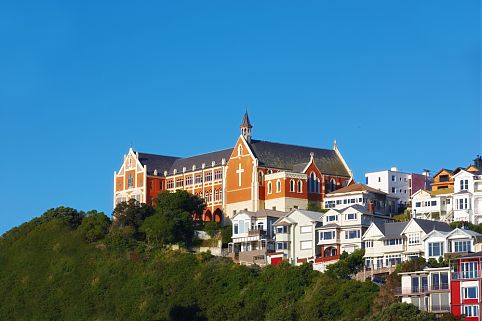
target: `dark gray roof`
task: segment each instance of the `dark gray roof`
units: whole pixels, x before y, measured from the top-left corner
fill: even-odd
[[[449,232],[453,230],[447,223],[443,222],[430,220],[418,219],[414,218],[413,220],[418,224],[423,231],[427,234],[434,230],[445,232]]]
[[[388,194],[380,190],[376,189],[364,184],[358,183],[354,184],[352,184],[344,187],[332,192],[331,192],[326,195],[333,195],[346,193],[353,192],[370,192],[379,194],[384,195],[388,195]]]
[[[146,165],[147,169],[148,175],[152,175],[157,168],[158,175],[163,175],[164,171],[169,170],[172,165],[179,157],[157,155],[145,153],[139,153],[139,160],[142,165]]]
[[[290,170],[298,169],[302,168],[300,164],[307,164],[310,159],[310,154],[313,153],[315,163],[321,173],[347,177],[350,177],[350,174],[334,150],[323,149],[270,142],[258,140],[252,140],[250,144],[251,149],[256,157],[257,157],[261,166]]]
[[[407,221],[405,222],[395,222],[385,223],[384,222],[382,231],[385,236],[386,239],[390,239],[399,238],[401,237],[401,233],[409,222]],[[378,226],[383,224],[379,224],[375,223]]]
[[[186,167],[186,172],[192,171],[192,166],[196,165],[197,170],[201,168],[203,163],[205,164],[206,168],[212,167],[212,162],[215,161],[217,167],[221,164],[223,157],[227,163],[230,157],[232,152],[232,148],[219,151],[203,154],[185,158],[180,158],[175,161],[172,165],[169,170],[169,174],[173,173],[174,169],[176,169],[178,173],[182,173],[183,167]]]

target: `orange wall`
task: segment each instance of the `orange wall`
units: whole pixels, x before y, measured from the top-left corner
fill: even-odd
[[[239,137],[229,161],[226,176],[226,197],[227,203],[233,203],[251,200],[251,189],[253,169],[253,159],[249,152],[248,148]],[[241,186],[239,184],[239,174],[237,173],[240,163],[244,172],[242,173]],[[241,156],[238,156],[238,147],[240,144],[243,148]]]

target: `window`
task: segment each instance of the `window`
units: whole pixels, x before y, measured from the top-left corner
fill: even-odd
[[[184,180],[183,178],[179,178],[177,179],[176,180],[176,187],[183,187],[184,185]]]
[[[470,250],[470,241],[455,241],[453,242],[454,246],[454,252],[469,252]]]
[[[238,156],[241,156],[243,152],[243,148],[242,145],[239,145],[238,148]]]
[[[345,215],[345,220],[356,220],[357,218],[357,214],[355,213],[350,213]]]
[[[295,182],[294,180],[290,180],[290,192],[295,192]]]
[[[421,244],[420,243],[420,234],[418,233],[410,233],[408,236],[408,241],[409,245]]]
[[[212,181],[212,172],[207,172],[205,175],[205,181],[207,182]]]
[[[429,257],[438,257],[443,256],[444,253],[443,248],[443,243],[441,242],[430,242],[432,243],[428,243],[429,251]]]
[[[396,193],[396,191],[395,187],[392,187],[392,193]]]
[[[466,209],[468,209],[468,199],[466,198],[464,199],[458,199],[457,202],[457,209],[461,210]]]
[[[218,170],[214,172],[216,173],[215,174],[214,178],[215,180],[219,180],[222,179],[222,170]]]
[[[272,181],[268,182],[268,194],[271,194],[272,192],[272,182],[270,182]]]
[[[312,249],[312,241],[301,241],[300,244],[300,249],[303,250],[307,250]]]
[[[173,189],[174,187],[174,182],[173,180],[169,180],[168,182],[167,180],[167,189]]]
[[[277,242],[277,250],[287,250],[288,248],[288,242]]]
[[[381,177],[378,177],[378,182],[381,182]]]
[[[396,179],[395,175],[391,175],[393,176],[391,177],[392,181],[396,181]]]
[[[370,248],[374,247],[373,246],[373,241],[365,241],[365,247]]]
[[[128,178],[128,188],[133,188],[134,183],[133,178],[133,177],[132,173],[129,173]]]
[[[437,205],[437,201],[435,200],[433,201],[431,201],[431,206],[436,206]]]
[[[335,231],[326,231],[324,232],[320,232],[319,236],[320,240],[331,240],[335,238]]]
[[[219,191],[217,188],[215,191],[215,195],[214,199],[215,201],[219,201]]]
[[[335,206],[335,201],[325,201],[325,208],[334,208]]]
[[[281,192],[281,181],[279,180],[277,180],[276,185],[276,192],[279,193]]]
[[[159,189],[162,190],[163,188],[163,181],[159,181]]]
[[[234,234],[238,234],[239,230],[239,225],[235,223],[234,226]]]
[[[300,179],[297,184],[298,186],[297,191],[298,193],[302,193],[302,182]]]
[[[350,231],[345,231],[345,239],[353,239],[360,238],[360,230],[348,230]]]
[[[460,189],[463,190],[468,190],[468,180],[461,180],[460,183]]]
[[[466,287],[464,288],[463,289],[463,294],[464,294],[463,298],[466,299],[477,299],[478,294],[477,287]]]
[[[286,226],[280,226],[276,227],[276,233],[279,234],[284,234],[288,233],[288,227]]]
[[[202,183],[203,182],[203,178],[201,174],[197,174],[195,178],[195,183],[198,184]]]
[[[186,186],[188,185],[192,185],[193,183],[193,178],[192,176],[188,176],[187,178],[186,176]]]
[[[312,231],[312,226],[310,225],[308,226],[301,226],[300,229],[300,233],[311,233]]]
[[[338,219],[338,215],[330,215],[326,217],[326,221],[328,222],[337,221]]]
[[[462,264],[461,262],[462,276],[464,278],[473,278],[477,277],[478,273],[477,268],[477,262],[463,262]]]
[[[391,239],[387,240],[384,240],[384,245],[387,246],[399,245],[402,244],[402,240],[400,239]]]
[[[464,315],[468,317],[475,317],[479,316],[479,310],[477,305],[468,305],[464,306]]]
[[[421,202],[416,202],[415,205],[415,207],[421,207]]]
[[[367,186],[369,183],[369,179],[370,178],[366,177],[366,182]]]
[[[264,182],[263,181],[263,174],[264,176],[263,171],[259,171],[258,178],[260,183]]]

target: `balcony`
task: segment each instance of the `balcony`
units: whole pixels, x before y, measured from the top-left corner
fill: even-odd
[[[480,270],[476,270],[478,271],[473,271],[457,272],[453,272],[452,275],[452,280],[464,280],[477,279],[481,278],[481,274],[482,275]]]
[[[262,237],[267,235],[267,231],[265,230],[258,230],[254,229],[256,230],[250,230],[248,231],[248,235],[249,237],[256,236]]]
[[[427,294],[433,292],[449,292],[450,290],[449,285],[448,283],[444,283],[442,284],[433,284],[429,287],[430,286],[412,287],[403,287],[405,288],[399,287],[394,289],[394,294],[398,296],[411,295],[416,295]]]

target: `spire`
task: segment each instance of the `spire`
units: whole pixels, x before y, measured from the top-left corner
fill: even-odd
[[[241,126],[240,124],[241,129],[243,127],[252,128],[252,126],[250,122],[248,113],[247,108],[246,109],[243,119]]]
[[[252,126],[250,122],[248,113],[247,109],[247,107],[244,115],[243,120],[240,126],[241,134],[248,142],[251,142],[251,130],[253,126]]]

